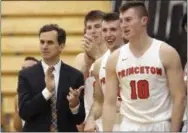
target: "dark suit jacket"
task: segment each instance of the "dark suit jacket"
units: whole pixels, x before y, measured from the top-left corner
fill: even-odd
[[[50,125],[51,121],[51,113],[50,100],[45,100],[44,96],[43,98],[42,92],[45,87],[45,83],[44,79],[45,79],[44,73],[41,62],[29,68],[20,71],[19,74],[18,90],[19,100],[19,114],[23,120],[27,121],[26,122],[23,128],[24,133],[25,132],[48,132],[49,130]],[[79,124],[83,122],[85,118],[85,110],[84,105],[83,92],[81,93],[80,100],[79,112],[76,114],[72,114],[71,109],[70,111],[69,104],[67,98],[66,98],[69,92],[69,87],[76,88],[78,88],[82,85],[84,85],[84,78],[82,74],[82,73],[70,66],[62,62],[61,65],[59,80],[59,83],[57,95],[57,102],[56,106],[57,110],[57,121],[58,131],[63,132],[74,132],[78,131],[75,124]]]

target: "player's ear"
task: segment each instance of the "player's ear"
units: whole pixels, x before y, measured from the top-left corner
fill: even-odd
[[[147,16],[143,16],[141,20],[142,25],[146,26],[148,22],[148,17]]]

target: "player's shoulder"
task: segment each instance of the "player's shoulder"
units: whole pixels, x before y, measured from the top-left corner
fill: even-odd
[[[99,66],[100,66],[101,63],[103,58],[102,59],[103,56],[99,58],[94,62],[95,67],[96,65]]]
[[[95,73],[98,73],[99,72],[102,60],[102,57],[99,58],[95,61],[93,65],[94,65],[94,69],[93,69]]]
[[[79,53],[76,57],[74,63],[74,65],[73,66],[77,69],[81,71],[82,71],[82,69],[84,65],[84,53],[82,52],[83,53]]]
[[[108,59],[107,62],[106,67],[107,69],[111,69],[112,70],[113,68],[113,71],[116,67],[118,60],[120,52],[120,48],[116,50],[112,53],[111,54]]]
[[[80,53],[76,56],[76,59],[83,59],[84,57],[84,52]]]
[[[160,51],[165,52],[163,51],[167,52],[165,51],[170,52],[176,51],[171,45],[164,41],[154,38],[153,38],[155,42],[155,44],[161,45],[160,46]]]
[[[112,52],[111,55],[110,55],[108,60],[113,61],[117,61],[118,57],[119,59],[120,52],[126,48],[127,46],[125,44],[123,45],[119,48]]]
[[[114,58],[119,56],[121,48],[116,49],[112,54],[111,52],[110,58]]]
[[[104,59],[108,58],[108,57],[110,54],[110,50],[107,50],[103,55],[94,62],[94,66],[98,68],[100,68],[100,66],[101,66]]]
[[[169,56],[170,57],[172,55],[177,55],[178,54],[175,48],[174,48],[170,45],[167,43],[163,41],[161,43],[160,52],[162,55],[166,57],[167,56],[168,57]]]
[[[162,42],[160,48],[160,58],[164,66],[168,66],[173,63],[178,61],[179,63],[180,58],[178,53],[175,48],[174,48],[167,43],[166,42]]]

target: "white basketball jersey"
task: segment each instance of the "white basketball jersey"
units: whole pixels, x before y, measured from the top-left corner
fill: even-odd
[[[99,71],[99,82],[101,89],[102,87],[103,94],[104,94],[105,80],[106,79],[105,68],[107,61],[107,60],[110,55],[110,51],[108,49],[101,58],[101,63]],[[102,118],[101,117],[97,119],[96,122],[97,125],[99,129],[99,131],[102,131]]]
[[[188,71],[188,63],[186,63],[184,70],[184,81],[187,81]]]
[[[101,63],[100,67],[99,74],[100,85],[103,92],[103,94],[105,94],[105,90],[106,78],[106,73],[105,69],[107,61],[110,55],[110,50],[108,50],[101,58]],[[116,113],[116,118],[115,116],[116,122],[116,123],[113,128],[113,131],[119,131],[119,122],[120,118],[118,117],[120,117],[119,113]],[[99,128],[99,131],[102,131],[102,119],[100,116],[100,118],[96,120],[96,123]]]
[[[110,50],[109,50],[102,56],[101,61],[101,65],[100,66],[99,75],[100,85],[103,91],[104,94],[105,83],[106,81],[106,74],[105,69],[107,61],[110,55]]]
[[[188,74],[187,76],[188,70],[188,63],[186,63],[184,70],[184,80],[187,84],[187,78]],[[188,104],[186,104],[185,112],[184,115],[183,120],[187,120],[187,116],[188,108],[187,106]],[[188,91],[188,89],[186,87],[187,91]]]
[[[169,120],[171,118],[172,110],[172,103],[170,94],[169,90],[167,86],[167,78],[165,74],[165,70],[162,63],[160,59],[160,46],[163,45],[161,41],[154,39],[151,45],[145,53],[141,57],[137,58],[131,52],[129,47],[129,43],[125,45],[120,48],[120,52],[116,68],[116,72],[119,79],[121,91],[120,90],[122,101],[120,111],[124,116],[133,121],[143,123],[150,123],[157,122],[165,120]]]
[[[95,81],[94,75],[93,77],[92,74],[91,74],[93,70],[94,66],[94,65],[93,63],[89,71],[89,76],[86,78],[85,83],[85,87],[84,92],[85,90],[84,99],[86,114],[86,119],[88,115],[91,107],[93,103],[93,85]]]

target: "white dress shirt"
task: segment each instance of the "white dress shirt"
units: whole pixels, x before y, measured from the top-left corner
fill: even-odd
[[[59,78],[61,65],[61,61],[60,59],[56,65],[54,65],[54,71],[53,71],[55,83],[55,88],[54,92],[52,92],[50,92],[45,86],[45,88],[42,92],[42,94],[46,100],[49,100],[53,94],[54,93],[55,93],[56,99],[57,97],[58,88],[59,82]],[[44,73],[45,75],[46,73],[46,72],[49,67],[43,60],[41,61]],[[79,104],[74,108],[70,108],[73,114],[77,114],[78,113],[78,109],[80,104]]]

